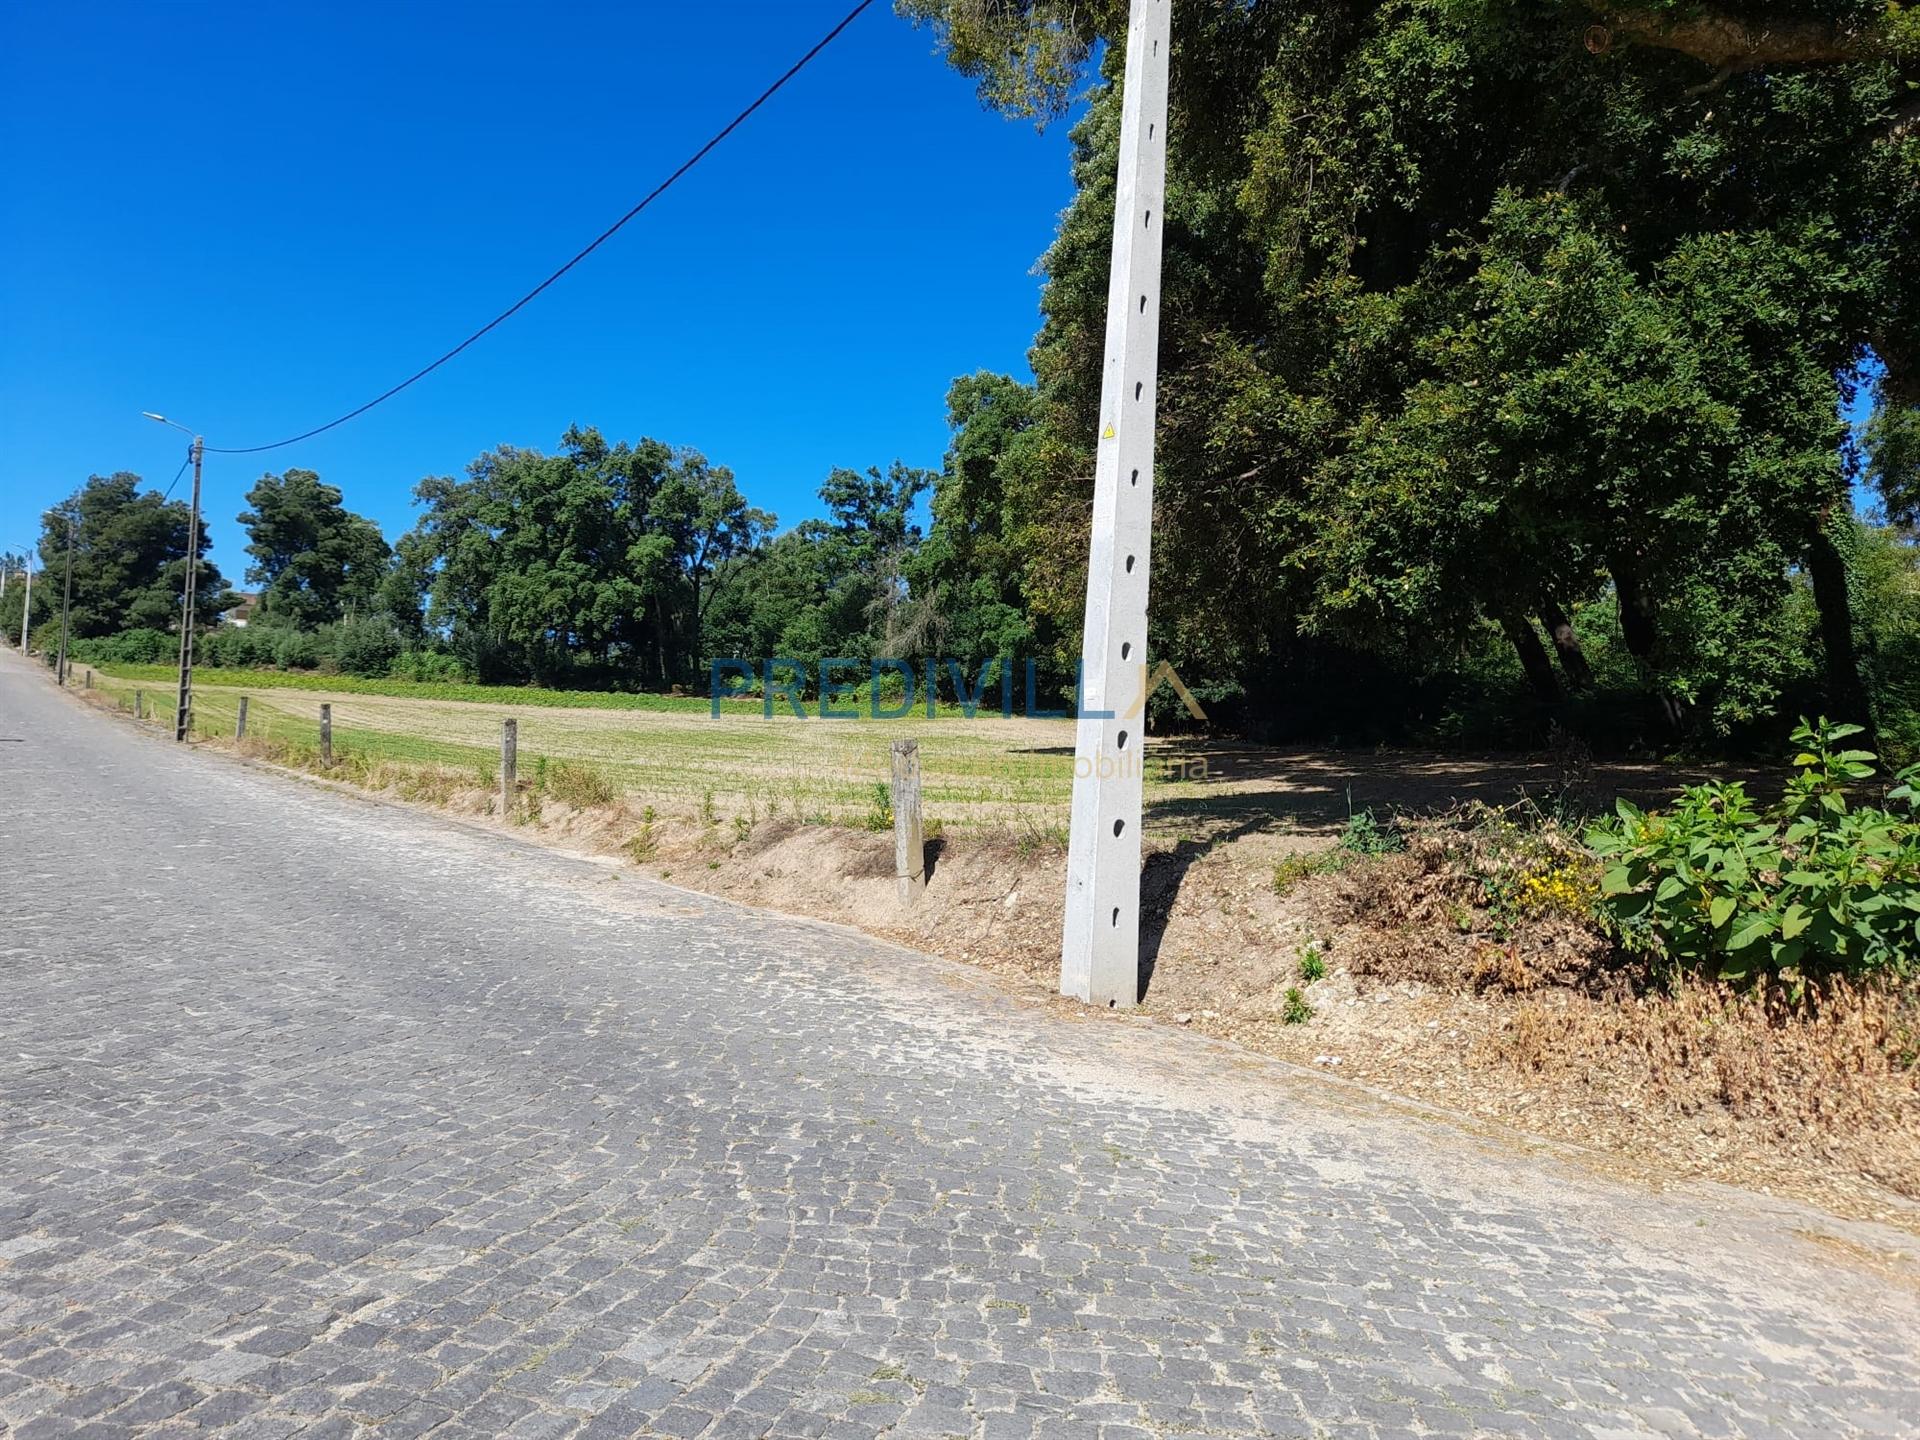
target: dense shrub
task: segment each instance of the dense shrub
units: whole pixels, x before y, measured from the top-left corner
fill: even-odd
[[[378,679],[387,675],[401,648],[400,638],[386,619],[364,618],[339,623],[329,627],[332,653],[336,665],[344,673]]]
[[[283,669],[311,670],[319,668],[325,658],[320,639],[312,633],[288,629],[273,632],[273,658],[276,665]]]
[[[1739,781],[1688,787],[1668,815],[1644,812],[1621,800],[1617,816],[1592,826],[1587,841],[1608,863],[1602,882],[1602,907],[1627,947],[1689,971],[1743,983],[1778,975],[1792,982],[1829,975],[1908,974],[1920,968],[1920,809],[1915,808],[1920,766],[1903,771],[1884,808],[1850,806],[1846,790],[1874,776],[1873,753],[1838,747],[1861,727],[1822,722],[1795,730],[1797,771],[1779,804],[1762,812]]]
[[[140,628],[109,636],[75,640],[70,643],[70,652],[74,659],[97,665],[165,663],[178,658],[179,636],[156,629]]]
[[[459,683],[471,680],[468,669],[458,656],[444,651],[414,650],[396,656],[389,664],[386,678],[422,683]]]
[[[253,668],[273,665],[275,658],[275,643],[278,632],[272,629],[252,626],[225,626],[210,632],[200,640],[198,648],[201,659],[207,664],[227,668]]]

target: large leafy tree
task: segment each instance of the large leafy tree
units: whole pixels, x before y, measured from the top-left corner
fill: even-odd
[[[249,535],[247,581],[262,586],[260,615],[307,630],[352,614],[366,615],[376,608],[392,554],[376,523],[344,509],[341,490],[323,483],[315,472],[291,468],[282,475],[265,474],[245,496],[249,509],[237,518]]]
[[[168,501],[152,490],[141,492],[139,475],[118,471],[110,476],[91,476],[79,490],[43,515],[34,610],[55,605],[65,592],[70,534],[72,565],[71,633],[78,638],[106,636],[137,628],[177,631],[187,570],[190,508],[186,502]],[[197,549],[196,624],[211,625],[236,600],[216,567],[204,557],[211,544],[203,527]]]
[[[583,678],[658,684],[695,680],[701,657],[700,621],[733,576],[730,559],[753,549],[773,518],[746,505],[729,470],[711,465],[703,456],[651,440],[611,445],[592,427],[569,429],[556,456],[506,446],[475,459],[464,480],[428,478],[415,491],[426,513],[401,544],[388,598],[404,608],[407,595],[425,596],[424,627],[448,637],[481,673],[496,677]]]
[[[1840,406],[1863,359],[1886,366],[1875,464],[1896,480],[1920,352],[1920,19],[1881,0],[1707,6],[1502,0],[1269,1],[1176,6],[1153,634],[1187,671],[1236,670],[1252,684],[1317,647],[1443,656],[1482,626],[1499,626],[1543,695],[1585,681],[1575,607],[1603,598],[1665,714],[1733,725],[1775,706],[1791,575],[1810,577],[1833,707],[1857,715],[1865,704]],[[1026,569],[1029,604],[1072,643],[1099,381],[1125,7],[1121,0],[904,0],[995,105],[1044,120],[1063,111],[1100,39],[1109,41],[1102,79],[1075,134],[1079,193],[1047,258],[1046,320],[1034,353],[1039,431],[1018,468],[1023,510],[1042,518]]]

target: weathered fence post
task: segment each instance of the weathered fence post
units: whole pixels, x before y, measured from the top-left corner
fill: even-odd
[[[925,888],[925,863],[921,807],[921,781],[917,740],[900,740],[892,743],[892,800],[896,856],[897,895],[902,904],[911,904]]]
[[[320,761],[323,768],[331,768],[333,763],[332,736],[332,720],[330,703],[321,703],[320,710],[319,732],[320,738]]]
[[[86,672],[83,688],[89,692],[93,687],[94,673],[90,667]]]
[[[503,721],[500,757],[500,794],[502,819],[510,818],[516,789],[517,755],[517,720],[509,718]]]
[[[144,704],[144,691],[136,688],[134,695],[134,712],[136,719],[145,719]]]
[[[238,701],[235,737],[236,741],[244,739],[246,733],[248,713],[248,696],[242,695]]]

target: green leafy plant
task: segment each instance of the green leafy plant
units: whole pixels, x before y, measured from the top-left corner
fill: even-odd
[[[880,832],[892,829],[894,822],[890,788],[885,782],[875,782],[871,790],[868,809],[864,821],[865,828],[870,831]]]
[[[658,839],[655,829],[657,816],[655,808],[649,804],[644,810],[640,827],[626,843],[625,847],[630,857],[637,862],[644,862],[654,857],[658,849]]]
[[[1297,988],[1289,988],[1285,993],[1281,1016],[1282,1023],[1290,1025],[1305,1023],[1311,1019],[1314,1013],[1312,1006],[1307,1002],[1301,990]]]
[[[1339,843],[1341,849],[1355,855],[1378,856],[1397,852],[1405,848],[1405,840],[1391,825],[1381,826],[1370,808],[1351,813]]]
[[[1327,967],[1317,942],[1309,944],[1299,952],[1298,967],[1299,976],[1302,981],[1309,984],[1325,978]]]
[[[1861,727],[1822,721],[1795,729],[1797,772],[1778,805],[1762,812],[1738,781],[1687,787],[1669,814],[1644,812],[1621,800],[1615,816],[1591,827],[1587,843],[1606,861],[1599,906],[1627,947],[1685,969],[1740,983],[1775,975],[1799,985],[1808,977],[1912,972],[1920,958],[1920,766],[1903,771],[1885,801],[1890,808],[1851,807],[1846,791],[1875,775],[1872,752],[1842,747]]]

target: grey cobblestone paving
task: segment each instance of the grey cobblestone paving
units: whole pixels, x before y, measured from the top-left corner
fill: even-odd
[[[1817,1218],[1726,1192],[1643,1195],[1553,1159],[1170,1032],[1017,1003],[956,969],[840,931],[727,906],[590,864],[171,747],[76,707],[8,655],[0,665],[0,1294],[0,1427],[19,1437],[267,1437],[966,1436],[1002,1440],[1200,1436],[1830,1437],[1920,1435],[1914,1286],[1857,1272],[1794,1237]]]

